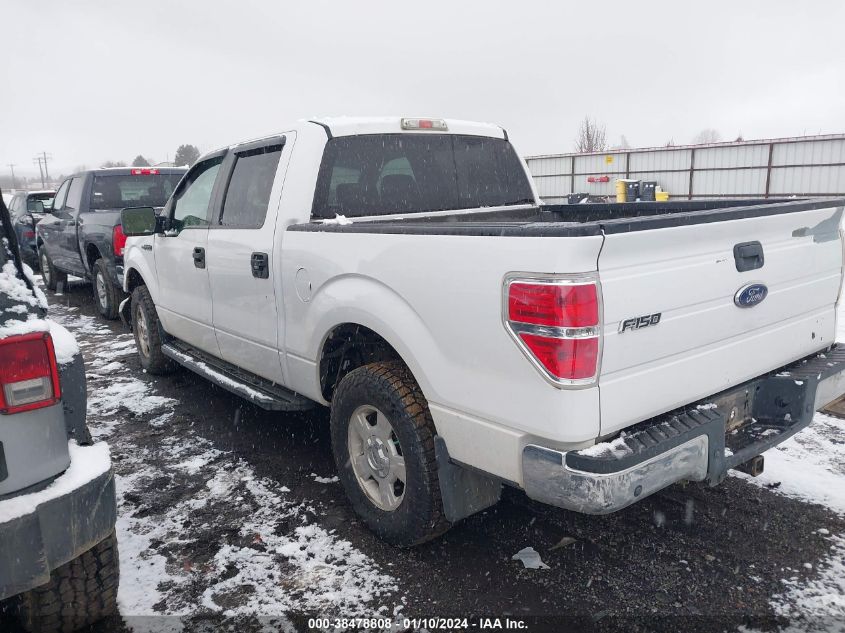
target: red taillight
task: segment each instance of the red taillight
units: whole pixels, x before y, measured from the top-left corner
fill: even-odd
[[[596,370],[598,355],[598,338],[564,339],[536,335],[523,332],[519,334],[526,346],[548,372],[557,378],[573,380],[580,380],[592,378]]]
[[[53,405],[60,400],[61,394],[57,363],[52,339],[49,333],[39,332],[0,339],[0,414],[10,414]]]
[[[599,296],[597,282],[589,280],[548,278],[550,279],[521,279],[510,281],[506,286],[507,327],[523,350],[545,375],[558,385],[579,385],[594,382],[597,376],[600,342]]]
[[[131,169],[131,175],[159,175],[159,169],[142,168],[136,169]]]
[[[117,256],[123,256],[127,238],[122,229],[122,225],[119,224],[113,227],[113,253]]]
[[[598,302],[595,284],[572,285],[521,283],[517,282],[511,284],[508,300],[509,321],[556,327],[576,328],[594,326],[598,324]]]
[[[35,232],[30,230],[26,230],[22,234],[23,239],[31,239],[35,237]]]

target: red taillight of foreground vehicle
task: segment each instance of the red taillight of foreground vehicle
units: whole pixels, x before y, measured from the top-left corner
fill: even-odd
[[[508,319],[517,322],[555,327],[576,328],[594,326],[598,324],[598,302],[595,284],[577,285],[516,282],[510,284],[508,300]]]
[[[600,318],[598,285],[594,279],[548,277],[541,279],[511,279],[506,285],[506,319],[508,329],[523,351],[550,381],[560,386],[578,386],[596,382],[600,352]]]
[[[112,242],[114,255],[119,256],[123,256],[124,254],[125,246],[127,238],[122,229],[122,225],[119,224],[113,227],[113,233]]]
[[[53,342],[49,333],[38,332],[0,339],[0,414],[11,414],[53,405],[60,400],[61,394],[58,370]]]

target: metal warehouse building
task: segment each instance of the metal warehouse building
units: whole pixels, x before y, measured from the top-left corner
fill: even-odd
[[[639,149],[615,149],[599,153],[546,155],[527,157],[526,161],[537,185],[540,196],[548,203],[562,203],[571,192],[614,198],[616,179],[631,179],[656,182],[671,198],[768,197],[799,196],[845,196],[845,134],[838,134]]]

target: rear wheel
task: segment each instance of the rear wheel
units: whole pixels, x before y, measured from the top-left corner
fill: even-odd
[[[41,270],[41,274],[45,285],[50,291],[56,291],[59,283],[66,284],[67,280],[67,274],[56,269],[46,250],[43,246],[39,248],[39,265]]]
[[[435,431],[427,403],[411,373],[402,362],[377,362],[352,370],[338,385],[332,400],[331,419],[332,446],[340,478],[353,508],[371,530],[390,544],[405,547],[416,545],[437,537],[451,527],[443,512],[434,445]]]
[[[48,583],[22,594],[19,599],[19,616],[25,629],[33,633],[69,633],[90,625],[102,618],[116,613],[117,594],[119,581],[119,562],[116,536],[114,532],[105,539],[88,551],[53,571]]]
[[[172,373],[179,365],[163,354],[161,349],[164,333],[157,315],[154,303],[146,286],[140,285],[133,290],[131,298],[131,322],[141,365],[148,373],[155,375],[162,375]]]
[[[113,320],[117,318],[119,313],[119,304],[123,296],[122,292],[111,279],[105,260],[101,258],[95,262],[93,269],[93,281],[94,297],[101,315],[106,319]]]

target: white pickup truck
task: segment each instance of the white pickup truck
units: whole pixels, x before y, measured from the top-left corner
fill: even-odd
[[[159,218],[149,207],[124,210],[122,223],[127,236],[124,289],[132,298],[121,310],[133,325],[142,364],[151,373],[164,373],[181,364],[265,409],[284,411],[330,405],[333,448],[341,481],[356,512],[382,539],[407,546],[434,538],[456,521],[498,501],[502,483],[520,488],[532,499],[595,515],[618,510],[679,480],[719,483],[731,467],[759,472],[762,453],[810,424],[813,413],[845,391],[845,351],[835,345],[836,311],[843,282],[842,200],[779,199],[544,206],[505,131],[493,125],[439,119],[343,118],[300,123],[278,135],[224,148],[204,156],[184,177]]]

